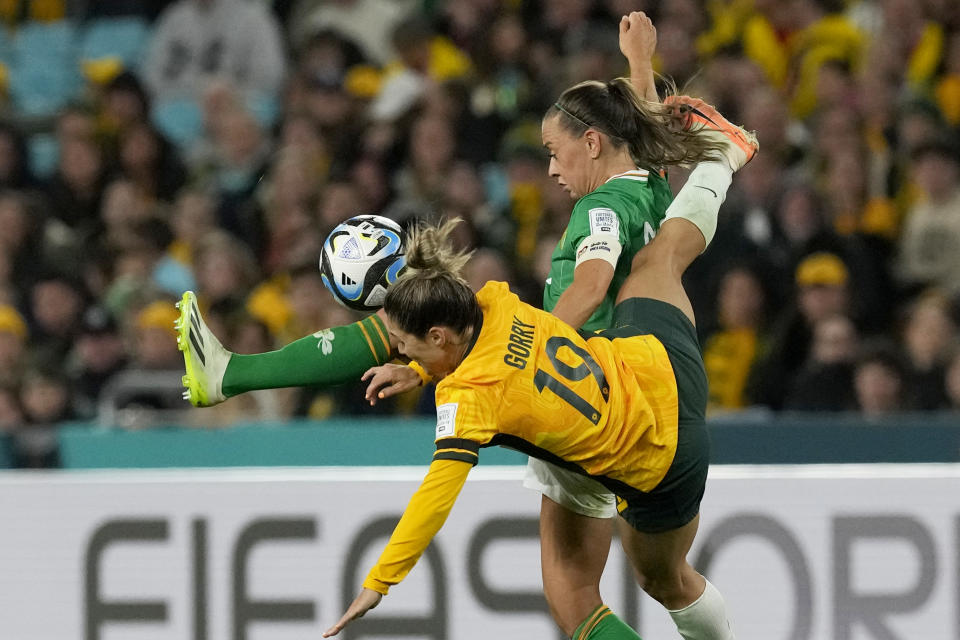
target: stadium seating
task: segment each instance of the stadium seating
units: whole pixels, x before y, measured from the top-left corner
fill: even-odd
[[[77,33],[74,25],[66,21],[45,23],[28,23],[18,29],[12,43],[10,82],[10,93],[14,103],[21,112],[28,115],[51,115],[70,101],[82,87],[82,78],[77,72]]]
[[[126,69],[137,69],[142,61],[145,49],[145,44],[149,39],[149,26],[143,19],[135,17],[121,17],[117,18],[104,18],[93,20],[84,27],[80,45],[80,59],[84,61],[100,60],[107,58],[118,58]]]

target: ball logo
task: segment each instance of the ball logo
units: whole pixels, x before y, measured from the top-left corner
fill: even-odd
[[[340,248],[337,254],[339,258],[351,260],[355,260],[360,259],[362,255],[357,240],[354,238],[349,238]]]

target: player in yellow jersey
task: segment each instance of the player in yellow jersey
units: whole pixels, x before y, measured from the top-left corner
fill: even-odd
[[[699,506],[706,482],[709,445],[704,419],[708,390],[690,302],[681,282],[682,274],[712,239],[716,216],[733,173],[752,158],[758,147],[755,137],[730,123],[703,102],[680,98],[664,109],[678,107],[686,128],[719,142],[720,152],[711,165],[724,164],[727,179],[715,176],[716,167],[698,165],[670,208],[657,237],[634,257],[631,273],[618,294],[613,329],[582,335],[554,316],[519,301],[503,283],[490,282],[475,294],[457,274],[467,256],[451,252],[446,242],[453,225],[415,231],[408,242],[407,261],[410,271],[388,291],[384,306],[387,329],[399,352],[418,362],[437,382],[436,451],[429,472],[408,506],[381,557],[364,582],[364,588],[339,621],[323,635],[328,638],[378,604],[387,590],[405,577],[444,522],[483,446],[506,445],[594,479],[617,495],[621,541],[645,591],[668,609],[681,635],[688,640],[729,640],[733,638],[721,595],[685,561],[699,525]],[[573,635],[577,640],[637,638],[603,605],[584,619]],[[394,384],[393,367],[373,369],[368,398]]]

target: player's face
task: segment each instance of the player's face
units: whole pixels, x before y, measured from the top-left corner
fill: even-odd
[[[400,329],[391,323],[388,327],[391,338],[396,344],[399,352],[410,359],[418,362],[434,380],[438,381],[453,371],[459,363],[449,337],[449,332],[437,327],[431,328],[423,339]]]
[[[553,116],[544,120],[542,124],[542,140],[544,145],[550,153],[549,174],[573,198],[577,199],[593,190],[588,187],[589,178],[588,171],[588,165],[590,158],[583,136],[575,137],[561,127],[559,116]]]

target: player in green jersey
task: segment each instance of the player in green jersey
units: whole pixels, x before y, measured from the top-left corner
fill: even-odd
[[[567,227],[551,258],[551,269],[544,288],[543,306],[545,310],[552,311],[565,290],[574,282],[576,269],[589,260],[600,259],[610,263],[614,270],[613,275],[603,297],[580,328],[591,331],[608,328],[611,323],[616,293],[628,275],[632,256],[655,236],[666,210],[672,199],[672,192],[662,172],[635,168],[612,176],[602,185],[576,202]]]
[[[544,292],[544,308],[574,327],[589,331],[611,328],[617,294],[629,274],[634,255],[655,237],[673,197],[662,168],[670,164],[693,164],[705,157],[706,138],[676,136],[648,116],[645,105],[658,100],[650,61],[656,45],[656,31],[643,13],[634,13],[620,21],[620,47],[630,64],[631,81],[585,82],[566,90],[544,116],[541,136],[551,155],[549,173],[577,200],[565,233],[554,253]],[[541,492],[540,539],[544,591],[554,619],[565,633],[572,636],[584,620],[602,605],[599,583],[609,551],[616,508],[613,494],[596,481],[531,456],[523,485]],[[680,609],[673,601],[665,605]]]

